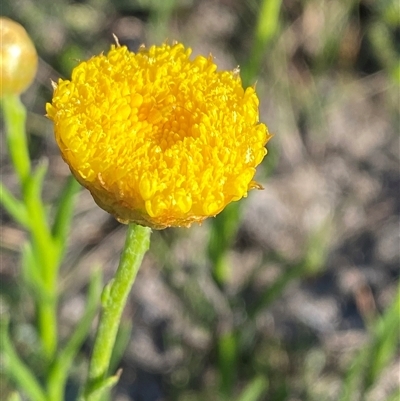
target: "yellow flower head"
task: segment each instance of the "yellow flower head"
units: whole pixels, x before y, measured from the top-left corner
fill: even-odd
[[[35,47],[27,33],[21,25],[10,19],[4,17],[0,17],[0,98],[10,94],[14,94],[18,95],[24,91],[32,82],[36,74],[38,62],[38,58]]]
[[[261,187],[253,180],[256,167],[266,154],[265,145],[270,136],[265,125],[258,122],[258,98],[252,86],[244,90],[237,72],[219,72],[211,57],[198,56],[192,62],[189,58],[192,49],[185,49],[182,44],[164,45],[147,48],[142,46],[137,53],[132,53],[124,46],[112,46],[107,55],[102,54],[78,65],[73,71],[71,80],[58,80],[51,104],[47,104],[47,115],[55,123],[55,135],[63,157],[78,181],[90,191],[98,205],[125,223],[132,222],[158,229],[174,226],[188,226],[193,222],[199,222],[222,211],[226,205],[247,195],[249,189]]]

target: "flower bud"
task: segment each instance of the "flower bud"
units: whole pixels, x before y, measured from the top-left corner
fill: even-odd
[[[27,89],[33,80],[37,70],[38,58],[34,45],[24,28],[19,24],[7,18],[1,17],[0,20],[0,97],[10,94],[14,94],[18,95]]]

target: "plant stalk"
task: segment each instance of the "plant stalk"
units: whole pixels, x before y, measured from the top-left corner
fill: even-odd
[[[102,311],[99,325],[97,331],[94,347],[90,363],[88,380],[84,392],[83,400],[94,401],[100,400],[103,388],[107,385],[107,376],[111,357],[116,337],[122,314],[130,291],[133,285],[144,255],[149,248],[151,231],[148,227],[144,227],[133,224],[129,224],[125,244],[121,256],[119,265],[116,273],[114,277],[107,285],[103,291],[102,298]]]

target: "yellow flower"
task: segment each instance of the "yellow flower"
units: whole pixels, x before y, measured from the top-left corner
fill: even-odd
[[[54,121],[56,139],[64,159],[79,182],[89,190],[99,206],[124,223],[132,222],[158,229],[174,226],[188,226],[193,222],[199,222],[222,211],[227,204],[246,196],[249,189],[261,187],[253,179],[256,167],[266,154],[265,145],[270,136],[265,125],[258,122],[258,99],[253,86],[243,90],[238,72],[218,71],[212,57],[197,56],[192,62],[189,58],[191,51],[180,44],[153,46],[148,49],[142,46],[136,54],[117,44],[106,55],[102,54],[78,65],[73,71],[71,80],[58,80],[51,103],[46,108],[48,117]]]
[[[24,91],[32,82],[37,71],[38,57],[34,45],[23,27],[19,24],[7,18],[2,17],[0,20],[0,97],[10,94],[14,94],[18,95]]]

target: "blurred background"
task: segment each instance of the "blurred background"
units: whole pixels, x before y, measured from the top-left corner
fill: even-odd
[[[81,61],[110,48],[113,33],[134,52],[142,42],[149,45],[177,39],[193,49],[193,55],[212,53],[220,70],[231,70],[239,65],[245,86],[255,84],[260,98],[260,118],[275,136],[268,144],[269,153],[256,174],[265,191],[253,191],[239,205],[232,205],[221,216],[189,229],[170,229],[152,233],[152,245],[141,269],[125,312],[114,357],[114,367],[122,366],[123,374],[110,399],[120,401],[209,401],[228,400],[249,401],[398,400],[400,367],[398,310],[394,302],[398,295],[399,267],[399,188],[400,3],[396,0],[246,0],[78,0],[2,0],[0,13],[21,23],[32,37],[41,59],[36,80],[22,98],[28,109],[28,131],[33,162],[48,158],[50,165],[44,197],[51,206],[70,172],[60,157],[53,136],[52,124],[45,117],[45,104],[53,96],[49,79],[69,78],[72,68]],[[60,317],[62,339],[67,337],[83,312],[87,282],[92,269],[100,267],[108,280],[117,266],[126,228],[96,206],[88,191],[80,191],[68,251],[62,271]],[[40,370],[40,360],[35,359],[35,340],[32,306],[19,280],[19,249],[26,233],[3,212],[1,216],[1,297],[13,308],[13,337],[21,354]],[[92,337],[85,343],[69,383],[67,400],[74,400],[92,346]],[[0,175],[4,183],[18,195],[17,182],[12,172],[2,134]],[[12,386],[3,375],[0,381],[0,394],[7,395]]]

